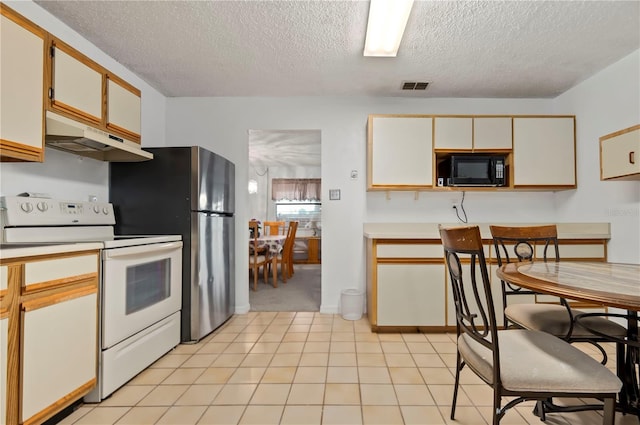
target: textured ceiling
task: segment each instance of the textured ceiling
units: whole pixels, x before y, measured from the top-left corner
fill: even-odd
[[[476,97],[547,98],[556,96],[640,47],[640,1],[415,1],[397,58],[362,57],[368,13],[368,1],[35,1],[40,5],[167,96],[284,96],[349,95],[425,97]],[[431,81],[427,91],[402,92],[401,81]]]
[[[545,98],[555,97],[640,47],[640,1],[415,1],[397,58],[362,57],[368,13],[368,1],[35,1],[166,96],[317,96],[361,95],[368,96]],[[250,131],[250,162],[256,170],[279,165],[320,166],[320,131]],[[427,91],[400,91],[402,81],[429,81]]]

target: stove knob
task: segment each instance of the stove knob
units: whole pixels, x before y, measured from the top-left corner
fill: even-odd
[[[98,205],[95,205],[93,208],[93,210],[97,215],[100,211],[100,209]]]
[[[37,209],[42,212],[44,212],[48,210],[48,205],[44,202],[39,202],[37,205]]]
[[[28,202],[23,202],[25,203],[21,203],[20,207],[24,212],[29,213],[33,210],[33,206],[32,204]]]
[[[103,207],[102,211],[105,215],[109,214],[109,209],[107,207]]]

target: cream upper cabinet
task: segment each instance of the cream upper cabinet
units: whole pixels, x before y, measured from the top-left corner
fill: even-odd
[[[473,150],[489,150],[493,149],[500,150],[508,150],[512,149],[512,117],[473,117]]]
[[[557,117],[513,117],[513,180],[514,188],[522,187],[541,188],[572,188],[576,187],[575,164],[575,117],[561,116]]]
[[[473,119],[470,117],[436,117],[434,120],[434,148],[446,150],[471,150],[473,147]]]
[[[122,81],[111,76],[107,76],[107,127],[134,136],[138,136],[138,141],[141,131],[141,99],[139,90]]]
[[[600,138],[600,162],[601,180],[640,180],[640,124],[632,127],[613,133],[604,136]]]
[[[370,116],[368,124],[368,190],[410,190],[422,188],[431,188],[433,184],[433,178],[432,117],[423,117]]]
[[[3,160],[43,161],[44,121],[44,50],[46,33],[41,29],[23,18],[2,4],[1,9],[0,38],[2,42],[0,54],[0,155]]]
[[[81,55],[74,50],[62,43],[56,43],[52,49],[53,56],[52,61],[52,105],[53,109],[59,109],[95,123],[102,123],[102,73],[92,65]]]

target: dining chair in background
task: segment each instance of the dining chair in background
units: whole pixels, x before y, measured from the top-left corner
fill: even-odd
[[[264,224],[265,234],[270,235],[284,235],[285,233],[285,228],[286,224],[285,221],[265,221]]]
[[[597,361],[565,341],[548,333],[529,329],[510,329],[498,330],[491,286],[484,255],[482,240],[478,226],[447,228],[440,227],[440,234],[445,254],[445,259],[450,279],[456,315],[457,357],[451,416],[454,421],[461,371],[466,366],[493,389],[492,425],[497,425],[508,410],[522,402],[529,400],[545,401],[554,397],[595,398],[603,400],[603,404],[597,404],[604,410],[603,425],[614,425],[616,395],[623,385],[616,375]],[[502,407],[502,397],[512,398]],[[544,421],[544,409],[540,414]]]
[[[257,291],[258,274],[261,266],[263,269],[263,279],[266,284],[268,281],[268,265],[273,263],[274,284],[277,288],[276,270],[275,261],[269,254],[269,250],[261,247],[258,241],[258,222],[254,221],[249,222],[250,233],[252,236],[249,243],[249,268],[253,273],[253,290]]]
[[[281,265],[281,272],[283,280],[286,284],[287,279],[292,277],[293,273],[293,246],[299,222],[295,221],[290,221],[287,232],[287,236],[283,245],[283,247],[278,256],[277,262]]]
[[[508,327],[509,321],[519,327],[546,332],[570,342],[586,342],[595,346],[603,356],[602,364],[606,364],[608,355],[600,343],[608,340],[591,332],[579,323],[585,323],[588,327],[606,335],[622,338],[626,335],[626,330],[623,326],[602,317],[589,317],[577,324],[574,319],[576,314],[581,314],[585,312],[571,308],[565,298],[560,298],[560,304],[527,302],[510,302],[527,295],[535,295],[537,293],[501,280],[504,326]],[[498,266],[511,262],[560,261],[560,257],[556,225],[507,227],[491,225],[490,228]]]

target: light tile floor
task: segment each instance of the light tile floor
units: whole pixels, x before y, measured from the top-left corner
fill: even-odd
[[[366,319],[347,321],[338,316],[309,312],[252,313],[232,317],[225,325],[198,343],[180,345],[160,359],[100,404],[84,404],[60,422],[66,424],[373,424],[458,424],[462,425],[491,424],[492,390],[466,368],[462,374],[455,422],[449,419],[455,368],[455,334],[373,334]],[[548,415],[546,424],[558,425],[596,425],[602,423],[601,413],[593,412]],[[531,413],[533,403],[525,403],[509,411],[502,420],[502,425],[542,423]],[[616,414],[616,425],[639,424],[635,416]],[[588,344],[583,349],[597,358],[597,352]],[[610,352],[610,368],[615,360],[612,347],[607,347]]]

